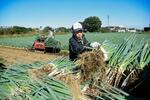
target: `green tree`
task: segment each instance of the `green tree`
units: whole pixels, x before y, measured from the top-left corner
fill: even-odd
[[[34,30],[31,28],[27,28],[18,26],[8,27],[2,27],[1,25],[0,30],[0,35],[14,34],[23,34],[32,32]]]
[[[68,29],[64,27],[60,27],[56,29],[56,33],[59,34],[63,34],[69,32],[69,29]]]
[[[110,31],[110,29],[105,27],[101,27],[100,32],[105,33],[111,32]]]
[[[100,31],[100,30],[102,23],[100,19],[98,18],[100,17],[95,16],[91,16],[87,18],[83,21],[83,28],[86,29],[88,30],[86,31],[93,32]]]
[[[44,27],[43,32],[46,33],[44,32],[49,32],[49,30],[53,31],[53,28],[48,26]]]
[[[32,29],[31,28],[27,28],[18,26],[13,26],[12,31],[13,33],[18,34],[27,33],[32,31]]]

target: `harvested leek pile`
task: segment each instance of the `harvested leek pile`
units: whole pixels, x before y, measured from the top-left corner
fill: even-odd
[[[54,47],[59,48],[61,47],[61,43],[58,41],[52,38],[47,38],[45,41],[46,46],[50,47]]]
[[[71,95],[73,100],[90,100],[96,97],[99,98],[103,98],[108,99],[107,95],[105,94],[109,93],[111,94],[109,98],[116,99],[116,98],[120,99],[124,99],[130,95],[128,94],[115,88],[108,84],[108,85],[105,84],[106,72],[107,66],[106,68],[106,63],[104,62],[104,58],[103,53],[99,50],[94,50],[92,51],[83,53],[76,62],[76,67],[77,65],[80,69],[81,70],[77,75],[73,74],[72,73],[70,70],[65,70],[66,67],[61,68],[60,68],[55,65],[60,64],[61,64],[61,67],[64,65],[66,66],[71,64],[67,64],[60,60],[59,60],[60,62],[54,65],[53,63],[50,63],[39,68],[28,70],[29,74],[32,78],[32,79],[41,80],[45,77],[48,76],[61,81],[65,83],[68,87],[70,91],[70,95]],[[80,85],[84,86],[82,87],[84,88],[80,88]],[[120,92],[120,94],[116,94],[116,92]],[[112,91],[117,91],[114,93],[112,93]],[[120,97],[119,98],[116,96],[120,95]],[[63,62],[64,64],[62,64]]]
[[[8,69],[4,72],[0,74],[0,99],[5,100],[5,99],[10,100],[14,99],[15,100],[26,100],[24,99],[31,100],[36,99],[43,100],[47,99],[56,100],[62,100],[64,99],[71,100],[72,98],[70,91],[67,85],[61,81],[58,80],[51,77],[46,76],[47,72],[50,72],[52,67],[51,67],[52,65],[41,67],[43,68],[39,68],[40,66],[44,66],[43,65],[42,63],[36,63],[38,62],[31,64],[29,64],[15,65]],[[35,70],[36,69],[38,70]]]
[[[8,69],[2,73],[0,75],[0,99],[4,99],[11,100],[13,99],[18,100],[22,100],[26,99],[31,100],[36,99],[43,100],[41,99],[64,100],[90,100],[92,99],[88,97],[82,91],[80,80],[73,73],[72,75],[72,71],[67,68],[73,69],[71,68],[75,66],[73,63],[62,57],[63,58],[58,58],[48,63],[44,63],[36,62],[32,64],[13,65]],[[119,94],[113,93],[110,91],[112,89],[107,89],[103,87],[97,87],[99,88],[107,91],[102,91],[106,94],[102,96],[104,97],[96,96],[99,98],[106,98],[107,100],[107,93],[112,93],[112,98],[116,98]],[[121,95],[120,93],[120,98],[123,98],[129,95],[127,94],[122,93]],[[112,90],[115,91],[121,91],[119,90]],[[113,96],[116,94],[116,97]]]
[[[80,55],[79,59],[75,62],[76,66],[80,69],[80,72],[76,74],[80,76],[76,76],[80,83],[83,87],[81,91],[83,96],[91,100],[96,99],[102,99],[113,100],[111,99],[121,100],[119,99],[125,100],[127,97],[131,99],[130,95],[106,83],[106,70],[108,69],[107,65],[104,60],[104,56],[101,50],[99,49],[95,49],[95,50],[87,52],[84,53]]]
[[[129,81],[131,77],[133,82],[133,80],[136,81],[139,76],[137,75],[133,75],[139,73],[138,71],[140,70],[140,72],[144,69],[142,68],[148,67],[148,63],[150,62],[150,47],[149,43],[144,41],[145,40],[141,40],[140,44],[135,44],[137,43],[136,36],[135,34],[131,36],[119,45],[111,56],[108,64],[109,68],[107,72],[107,83],[108,83],[116,87],[125,87],[128,83],[128,79]],[[135,76],[134,78],[132,77]]]
[[[104,76],[105,76],[106,66],[105,61],[104,63],[104,58],[103,54],[101,50],[94,50],[92,51],[86,52],[80,55],[79,59],[76,61],[76,65],[78,66],[81,71],[81,82],[90,81],[92,81],[92,83],[100,81],[100,82],[102,81]]]
[[[45,77],[50,73],[53,71],[54,65],[52,64],[45,64],[47,65],[43,65],[43,66],[39,68],[29,69],[28,71],[29,77],[30,75],[32,79],[37,80],[43,79]]]
[[[101,52],[97,50],[93,50],[92,52],[88,52],[81,54],[79,58],[76,62],[77,65],[80,69],[81,70],[80,75],[80,81],[83,82],[87,83],[87,86],[83,89],[88,95],[92,95],[96,96],[98,95],[102,96],[103,94],[104,93],[97,88],[103,86],[103,88],[108,89],[112,89],[112,86],[116,87],[121,88],[129,92],[131,92],[140,84],[144,81],[145,73],[147,73],[147,70],[146,72],[142,69],[147,69],[148,65],[150,62],[150,47],[149,43],[144,41],[145,40],[141,40],[140,44],[135,44],[137,43],[135,34],[134,34],[124,41],[114,49],[114,51],[110,57],[108,64],[105,64],[104,59],[103,61],[103,56]],[[147,80],[149,80],[148,77]],[[110,88],[108,87],[109,85],[110,87]],[[144,79],[143,81],[141,80]],[[105,83],[105,87],[104,85]]]
[[[73,100],[77,100],[83,98],[81,94],[80,84],[79,84],[78,80],[75,79],[75,75],[74,77],[71,73],[68,73],[68,71],[64,69],[62,70],[56,67],[56,65],[52,63],[51,63],[44,65],[39,68],[29,69],[28,72],[29,76],[33,79],[35,80],[39,80],[43,81],[44,78],[48,76],[48,77],[52,77],[57,80],[59,80],[65,83],[65,85],[66,83],[70,91],[70,95],[71,95]]]

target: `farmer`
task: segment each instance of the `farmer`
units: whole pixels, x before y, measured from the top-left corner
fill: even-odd
[[[90,44],[87,40],[84,34],[83,33],[83,29],[82,25],[78,22],[77,22],[73,24],[72,29],[72,33],[73,33],[71,38],[69,40],[69,57],[71,61],[75,61],[79,55],[80,54],[86,51],[88,51],[91,49],[85,48],[90,46]]]
[[[100,47],[100,48],[104,54],[104,60],[106,61],[108,57],[106,52],[104,48],[99,45],[101,44],[97,42],[89,43],[86,38],[84,34],[83,33],[83,29],[82,25],[78,22],[77,22],[73,24],[72,27],[72,33],[73,33],[71,38],[69,40],[69,59],[72,61],[74,61],[78,58],[79,54],[80,54],[86,51],[91,51],[92,49]]]
[[[52,31],[50,29],[49,31],[48,38],[50,38],[54,39],[54,35]]]

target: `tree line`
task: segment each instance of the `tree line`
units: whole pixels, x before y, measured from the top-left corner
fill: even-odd
[[[84,19],[84,21],[79,21],[83,26],[84,31],[93,32],[108,32],[110,31],[106,28],[102,28],[102,26],[101,28],[102,22],[99,17],[95,16],[91,16],[89,17]],[[12,34],[25,34],[29,33],[33,32],[32,33],[40,30],[40,28],[36,28],[32,29],[34,28],[29,28],[18,26],[15,26],[11,27],[0,27],[0,35],[5,35],[10,34],[14,35]],[[61,27],[55,29],[51,28],[53,27],[47,26],[43,28],[42,31],[44,33],[48,33],[46,32],[52,31],[56,33],[57,34],[62,34],[66,33],[71,32],[71,28]]]
[[[0,35],[5,35],[12,34],[10,35],[17,34],[23,34],[28,33],[33,31],[33,29],[31,28],[27,28],[19,26],[7,27],[2,27],[1,25],[0,30]]]

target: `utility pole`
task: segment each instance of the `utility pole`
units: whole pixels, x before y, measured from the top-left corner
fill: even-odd
[[[42,31],[42,26],[40,26],[39,28],[39,32],[41,35]]]
[[[107,15],[108,26],[109,28],[109,15]]]

